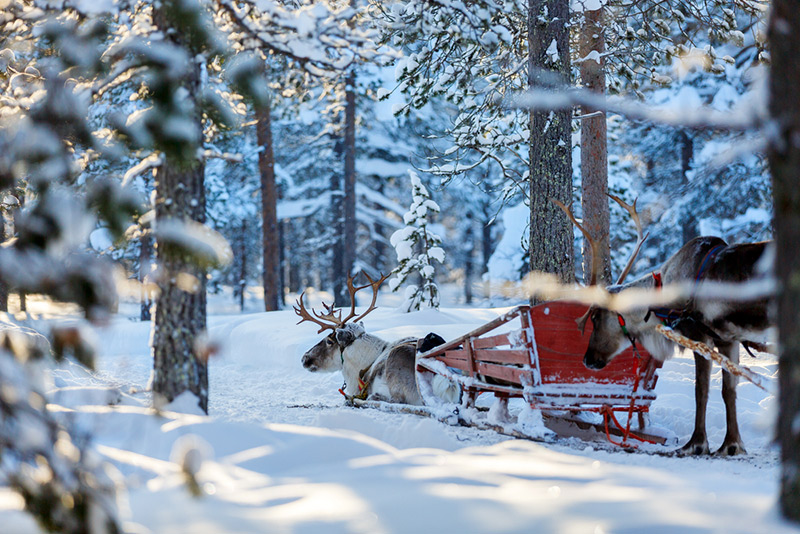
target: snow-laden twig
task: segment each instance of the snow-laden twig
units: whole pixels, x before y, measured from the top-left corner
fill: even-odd
[[[202,160],[217,159],[227,161],[233,163],[243,163],[243,155],[239,153],[234,153],[222,152],[215,150],[208,150],[198,149],[198,158]]]
[[[512,108],[547,110],[561,110],[581,106],[597,111],[604,111],[622,115],[630,119],[647,121],[677,127],[699,130],[711,129],[729,131],[747,131],[759,129],[765,126],[765,116],[760,109],[752,107],[739,110],[733,113],[729,111],[721,112],[703,106],[692,109],[662,109],[619,97],[607,97],[587,90],[569,87],[554,87],[533,89],[506,99],[505,104]]]
[[[568,300],[596,306],[622,313],[637,309],[667,306],[690,299],[699,300],[714,300],[730,302],[745,302],[771,298],[775,296],[776,286],[774,278],[766,276],[742,283],[736,283],[705,281],[699,284],[692,281],[664,285],[661,289],[631,287],[615,292],[599,286],[591,286],[587,287],[564,284],[555,276],[545,273],[531,273],[519,284],[505,284],[493,291],[510,297],[535,298],[547,300]]]
[[[123,176],[122,185],[124,187],[128,186],[132,180],[150,170],[160,167],[163,163],[163,156],[159,153],[152,153],[128,170]]]
[[[736,376],[742,377],[756,386],[769,394],[774,394],[763,383],[760,376],[746,368],[735,363],[704,343],[692,340],[670,328],[662,325],[657,325],[656,330],[670,340],[717,363],[728,372]]]

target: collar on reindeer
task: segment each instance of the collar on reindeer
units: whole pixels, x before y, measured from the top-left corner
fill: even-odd
[[[655,289],[660,290],[663,286],[662,274],[658,271],[655,271],[651,273],[654,280],[654,285]]]
[[[621,329],[623,333],[627,338],[631,344],[635,355],[640,358],[639,353],[637,348],[635,339],[632,335],[627,328],[625,320],[623,316],[618,313],[618,321]]]

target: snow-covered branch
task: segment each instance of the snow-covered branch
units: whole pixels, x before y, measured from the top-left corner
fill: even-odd
[[[738,110],[734,112],[721,112],[702,106],[692,109],[663,108],[655,107],[620,97],[606,97],[587,90],[569,87],[547,89],[535,89],[507,98],[505,104],[512,108],[522,109],[555,110],[571,109],[580,105],[593,110],[619,114],[633,120],[641,120],[671,126],[697,130],[711,129],[736,132],[750,131],[765,127],[765,108],[751,107]]]

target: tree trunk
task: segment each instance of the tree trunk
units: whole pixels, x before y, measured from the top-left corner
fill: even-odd
[[[611,279],[609,235],[608,173],[606,116],[604,112],[593,113],[590,108],[581,107],[581,115],[592,116],[581,120],[581,177],[583,226],[598,243],[602,269],[598,276],[598,284],[608,284]],[[585,20],[580,33],[580,74],[583,87],[590,91],[605,95],[605,61],[602,55],[605,51],[605,40],[602,25],[603,7],[599,9],[584,12]],[[592,249],[585,239],[583,245],[583,262],[584,282],[589,283],[592,267]],[[601,54],[596,60],[586,58],[592,51]]]
[[[277,217],[277,191],[274,167],[275,163],[271,125],[271,111],[269,104],[256,111],[257,123],[257,143],[262,149],[259,155],[259,170],[261,182],[262,217],[263,281],[265,311],[274,311],[279,309],[279,295],[282,295],[282,288],[279,281],[280,256],[279,245],[280,241]]]
[[[571,202],[572,165],[571,160],[571,110],[557,111],[534,111],[529,112],[530,143],[529,148],[530,239],[529,247],[531,271],[554,273],[564,283],[574,283],[573,230],[569,221],[551,199],[556,199],[566,204]],[[568,31],[569,9],[568,0],[529,0],[528,24],[528,83],[531,88],[550,84],[550,76],[560,75],[564,83],[568,83],[570,68]],[[547,52],[553,42],[557,45],[558,54],[555,63]]]
[[[9,287],[5,282],[0,282],[0,312],[8,312]],[[0,212],[0,242],[6,242],[6,228],[4,216]]]
[[[207,362],[195,352],[196,338],[206,330],[206,277],[204,272],[170,243],[157,238],[156,251],[161,272],[158,283],[160,292],[155,303],[155,317],[153,335],[154,373],[153,392],[163,398],[153,400],[157,403],[169,402],[188,389],[198,397],[200,408],[207,412],[208,400],[208,385]],[[157,170],[155,184],[155,197],[156,221],[174,218],[203,222],[205,210],[204,165],[199,164],[193,169],[181,169],[173,167],[168,161]],[[194,277],[195,286],[190,288],[178,283],[178,275],[185,279],[184,274]]]
[[[466,214],[466,219],[467,227],[465,233],[465,242],[464,246],[465,262],[465,284],[464,288],[465,294],[465,304],[471,304],[473,299],[472,288],[472,282],[474,271],[474,260],[473,255],[475,242],[472,213],[468,211]]]
[[[356,113],[355,72],[351,69],[346,78],[345,96],[344,139],[344,176],[342,206],[342,232],[342,247],[339,252],[342,264],[341,271],[344,277],[353,273],[356,259],[356,171],[355,167],[356,147]],[[336,300],[340,305],[349,302],[350,297],[344,280],[334,280],[334,285],[339,289],[335,296]]]
[[[247,221],[243,220],[241,225],[240,234],[239,266],[239,270],[237,283],[238,287],[238,296],[240,311],[244,312],[247,280]]]
[[[344,219],[343,215],[344,209],[344,196],[342,186],[342,176],[335,170],[331,175],[331,190],[330,225],[333,231],[332,247],[329,252],[331,264],[330,274],[331,287],[334,298],[334,303],[339,304],[343,302],[341,295],[345,290],[345,265],[343,252],[345,239],[344,234]],[[337,138],[334,147],[334,153],[338,159],[342,156],[344,148],[342,138]],[[303,271],[306,275],[310,276],[309,270],[305,269]]]
[[[139,241],[140,246],[139,263],[139,281],[141,285],[140,306],[140,321],[151,321],[151,309],[152,301],[148,286],[150,282],[149,275],[151,272],[151,238],[147,235],[143,235]]]
[[[158,279],[159,293],[155,305],[152,339],[154,362],[153,391],[156,406],[170,402],[187,390],[195,394],[200,408],[208,413],[208,374],[206,356],[196,350],[197,339],[206,329],[206,273],[170,241],[156,237],[156,251],[160,272]],[[165,161],[155,174],[155,206],[156,224],[166,219],[190,220],[203,223],[205,219],[206,202],[204,182],[205,165],[198,161],[184,161],[165,155]],[[195,60],[184,83],[196,110],[196,97],[201,91],[201,65]],[[166,3],[154,12],[155,25],[166,35],[176,41],[182,38],[179,32],[168,23],[165,11],[169,7]],[[199,139],[203,130],[198,110],[194,117],[194,124]],[[195,283],[192,288],[188,283],[188,279]]]
[[[776,248],[775,272],[779,285],[777,317],[779,349],[779,406],[778,437],[781,447],[782,469],[780,493],[780,508],[785,517],[794,522],[800,522],[800,410],[800,338],[797,334],[800,329],[800,249],[797,245],[800,241],[800,190],[797,186],[797,178],[800,174],[800,112],[800,21],[797,15],[797,3],[790,0],[774,0],[769,27],[769,36],[771,53],[770,98],[770,113],[774,122],[775,132],[769,153],[769,162],[773,177],[774,221]]]
[[[286,223],[278,221],[279,243],[279,259],[278,263],[279,269],[279,280],[278,305],[280,309],[285,305],[284,290],[288,285],[286,270],[285,236],[286,232]]]
[[[685,130],[681,130],[678,135],[678,139],[681,151],[681,178],[684,185],[688,185],[689,179],[688,174],[691,169],[694,149],[693,139]],[[681,218],[680,224],[682,229],[682,237],[684,244],[690,240],[699,235],[696,218],[694,216],[692,210],[687,210]]]

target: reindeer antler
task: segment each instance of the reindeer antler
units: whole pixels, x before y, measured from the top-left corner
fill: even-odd
[[[386,275],[381,275],[377,281],[373,281],[373,280],[368,274],[364,273],[370,284],[360,287],[359,290],[368,287],[372,287],[373,293],[372,300],[367,310],[354,319],[356,322],[364,318],[367,314],[376,309],[375,305],[378,293],[378,289],[383,282],[388,278],[391,273]]]
[[[643,230],[641,221],[639,215],[636,210],[637,199],[636,198],[631,206],[613,194],[607,193],[610,198],[616,202],[629,213],[636,227],[638,239],[633,252],[626,265],[616,282],[617,285],[621,284],[628,275],[639,252],[644,242],[649,235],[649,231],[647,234],[643,234]]]
[[[601,278],[600,274],[602,270],[601,256],[600,251],[600,244],[599,240],[593,238],[583,226],[575,217],[571,209],[571,205],[567,206],[557,199],[551,198],[550,200],[555,203],[558,207],[562,209],[575,226],[580,230],[589,243],[591,250],[591,268],[590,277],[588,285],[597,285],[597,280]]]
[[[303,300],[304,292],[302,292],[299,298],[296,302],[297,306],[292,307],[295,312],[301,319],[297,324],[307,321],[317,324],[320,328],[317,333],[320,333],[327,329],[334,330],[343,324],[338,317],[336,317],[332,306],[322,303],[328,312],[327,314],[319,314],[312,309],[310,313],[305,307]]]
[[[353,283],[354,277],[348,275],[347,283],[348,291],[350,295],[351,303],[351,308],[349,314],[342,322],[347,322],[356,315],[355,309],[356,305],[356,301],[355,296],[357,292],[368,287],[372,287],[373,295],[370,305],[366,311],[355,318],[354,323],[364,318],[365,316],[376,308],[375,304],[376,302],[379,287],[390,275],[381,275],[378,281],[374,281],[365,271],[364,275],[368,279],[369,283],[355,288]]]
[[[348,291],[350,295],[351,305],[350,311],[346,317],[342,320],[342,309],[335,310],[333,304],[329,305],[323,302],[322,305],[325,309],[327,313],[321,313],[317,312],[312,308],[311,313],[306,309],[303,300],[304,291],[300,296],[294,309],[295,312],[301,319],[297,324],[307,321],[315,323],[321,327],[318,333],[320,333],[327,329],[334,330],[341,327],[346,323],[355,317],[354,322],[359,321],[376,308],[375,304],[377,299],[378,289],[381,284],[390,276],[388,275],[383,275],[376,281],[365,273],[369,283],[365,285],[357,287],[354,286],[354,277],[348,275],[347,283]],[[355,296],[357,292],[368,287],[372,287],[373,292],[372,300],[367,310],[356,317],[355,306],[356,308],[356,301]]]

